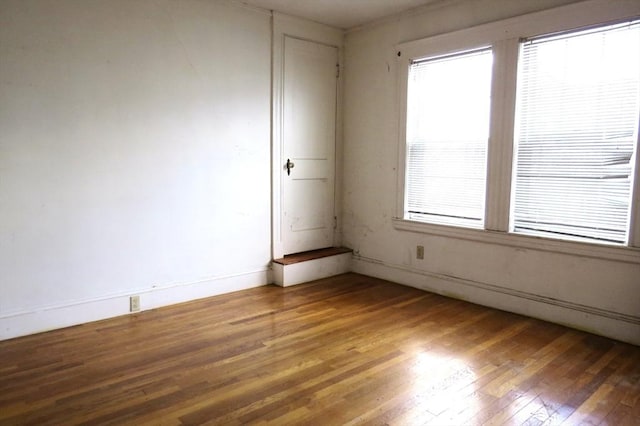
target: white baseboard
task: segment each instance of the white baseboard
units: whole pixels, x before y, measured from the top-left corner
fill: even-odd
[[[352,254],[349,252],[287,265],[283,265],[278,263],[273,263],[273,276],[275,284],[285,287],[337,275],[345,273],[350,271]]]
[[[551,298],[491,284],[472,281],[411,268],[407,266],[390,264],[374,259],[353,255],[352,271],[454,298],[555,323],[634,344],[640,346],[640,317],[625,314]]]
[[[34,310],[9,314],[0,318],[0,340],[7,339],[114,317],[129,314],[129,297],[133,295],[139,295],[141,311],[198,299],[265,285],[271,282],[271,271],[266,269],[225,276],[213,277],[195,282],[173,284],[135,292],[130,294],[122,294],[84,301],[79,301],[68,305],[45,307]]]

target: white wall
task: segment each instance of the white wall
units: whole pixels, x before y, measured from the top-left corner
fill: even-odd
[[[398,138],[396,78],[396,44],[569,3],[572,0],[542,0],[534,2],[526,0],[480,0],[455,2],[448,5],[423,9],[421,14],[407,14],[347,34],[345,58],[344,199],[344,244],[356,251],[353,270],[467,300],[557,322],[640,344],[640,264],[635,254],[622,261],[575,254],[562,254],[552,251],[476,241],[395,229],[391,221],[396,213],[396,196],[398,153]],[[425,246],[425,260],[416,260],[415,251],[417,244]]]
[[[263,284],[269,281],[270,242],[270,15],[221,0],[1,0],[0,5],[0,339],[127,313],[129,295],[140,294],[143,309]],[[396,230],[390,222],[395,213],[397,151],[395,44],[561,4],[573,0],[475,0],[428,8],[348,34],[345,69],[344,244],[356,250],[354,270],[489,305],[582,327],[628,341],[640,342],[640,268],[639,264],[505,246]],[[415,245],[426,246],[425,261],[415,260]]]
[[[126,313],[129,294],[141,294],[142,309],[267,283],[270,246],[270,15],[222,1],[192,0],[2,0],[0,8],[0,339]]]

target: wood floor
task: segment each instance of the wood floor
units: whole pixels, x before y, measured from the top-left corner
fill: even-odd
[[[0,342],[0,425],[83,424],[262,424],[425,424],[448,425],[471,424],[582,424],[640,425],[640,348],[556,325],[447,298],[355,274],[349,274],[289,288],[269,286],[46,333]]]

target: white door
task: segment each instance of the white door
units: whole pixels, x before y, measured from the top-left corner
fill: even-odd
[[[285,36],[283,90],[283,119],[282,166],[281,170],[282,182],[282,232],[284,255],[333,246],[334,230],[334,193],[337,79],[338,48]]]

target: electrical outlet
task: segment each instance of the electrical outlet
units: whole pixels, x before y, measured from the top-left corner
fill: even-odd
[[[131,296],[130,299],[130,312],[135,312],[140,310],[140,296],[136,295],[137,296]]]
[[[416,249],[416,258],[420,260],[423,260],[424,258],[424,246],[420,245],[418,245]]]

